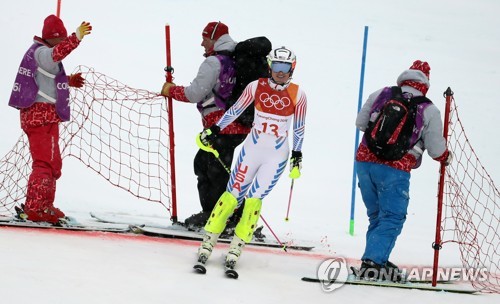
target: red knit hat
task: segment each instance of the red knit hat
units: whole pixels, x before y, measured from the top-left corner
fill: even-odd
[[[213,40],[218,40],[222,35],[227,34],[229,33],[228,26],[223,23],[219,21],[220,22],[211,22],[207,24],[202,33],[202,36]]]
[[[50,15],[44,20],[44,24],[42,32],[42,39],[65,38],[67,37],[67,31],[61,19],[58,17],[54,15]]]
[[[415,60],[412,65],[409,69],[414,70],[419,70],[423,72],[427,77],[429,80],[430,70],[430,66],[427,62],[423,62],[419,60]]]

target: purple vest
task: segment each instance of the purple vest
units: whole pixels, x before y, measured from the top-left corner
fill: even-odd
[[[230,57],[225,55],[215,55],[218,59],[221,65],[221,68],[219,76],[219,81],[220,85],[218,91],[213,90],[214,96],[214,101],[217,106],[222,109],[226,110],[226,100],[230,97],[236,81],[236,75],[235,64],[234,60]],[[198,103],[198,108],[201,112],[202,108],[203,100]]]
[[[410,147],[414,146],[420,138],[420,133],[423,128],[424,123],[423,118],[423,113],[426,108],[432,103],[430,102],[422,102],[417,107],[417,111],[415,119],[415,127],[413,130],[412,136],[410,140]],[[377,97],[372,106],[370,113],[379,112],[387,101],[392,97],[392,87],[385,87],[382,91]],[[363,136],[363,141],[366,146],[366,141]],[[405,95],[405,93],[402,94]]]
[[[27,108],[31,106],[35,103],[37,94],[39,90],[38,86],[35,80],[35,73],[37,73],[38,65],[35,59],[34,54],[36,49],[42,45],[35,43],[29,49],[24,56],[19,68],[12,91],[9,102],[9,105],[18,109]],[[68,82],[68,80],[63,65],[59,62],[60,71],[55,77],[55,82],[57,95],[56,102],[56,112],[62,121],[70,121],[70,115]]]

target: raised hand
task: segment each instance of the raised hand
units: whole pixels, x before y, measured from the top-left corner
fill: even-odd
[[[88,35],[91,33],[92,27],[89,22],[87,22],[83,21],[79,27],[77,28],[75,33],[77,37],[80,41],[84,38],[84,36]]]

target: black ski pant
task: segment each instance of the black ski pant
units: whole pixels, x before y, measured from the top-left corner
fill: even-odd
[[[230,174],[226,170],[215,157],[213,153],[206,152],[200,149],[196,155],[194,161],[194,172],[197,177],[198,184],[197,184],[202,211],[211,212],[219,198],[226,189]],[[235,148],[245,140],[247,134],[219,134],[212,145],[219,153],[219,157],[226,167],[231,168]]]

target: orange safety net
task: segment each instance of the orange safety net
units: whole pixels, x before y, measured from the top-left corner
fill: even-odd
[[[70,88],[71,121],[60,124],[60,146],[62,157],[74,157],[114,186],[118,187],[143,200],[160,203],[170,212],[171,208],[171,185],[168,111],[165,98],[147,90],[132,88],[114,79],[85,66],[79,66],[73,73],[81,72],[86,84],[81,88]],[[0,215],[14,215],[14,206],[24,203],[27,182],[31,169],[31,159],[27,137],[23,134],[11,150],[0,161]]]

